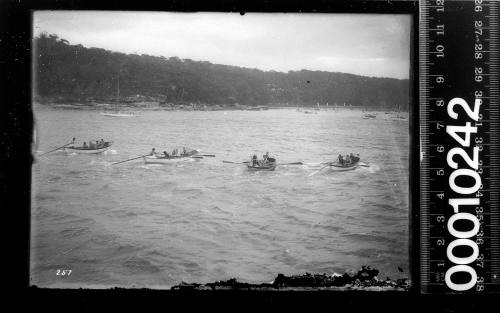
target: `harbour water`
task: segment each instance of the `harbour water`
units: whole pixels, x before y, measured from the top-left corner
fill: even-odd
[[[376,118],[363,119],[363,112],[357,110],[317,111],[308,115],[293,109],[275,109],[260,111],[146,111],[133,118],[106,117],[93,110],[63,110],[40,106],[35,111],[38,142],[34,150],[36,161],[32,171],[31,284],[41,287],[72,288],[146,287],[153,288],[168,288],[183,281],[205,283],[234,277],[243,282],[270,282],[277,274],[328,273],[342,273],[368,265],[379,269],[381,278],[408,277],[409,163],[409,119],[396,119],[394,114],[379,113]],[[160,152],[184,146],[217,156],[163,165],[145,165],[141,159],[115,165],[111,163],[146,154],[154,147]],[[67,143],[73,137],[79,142],[102,139],[115,142],[109,150],[99,155],[70,154],[60,151],[38,157],[36,155]],[[304,165],[281,165],[271,172],[249,172],[243,164],[228,164],[221,161],[244,162],[255,152],[260,156],[267,151],[281,163],[302,161]],[[367,166],[344,172],[333,172],[319,162],[333,161],[337,154],[358,153]],[[62,270],[72,270],[70,275],[60,275]]]

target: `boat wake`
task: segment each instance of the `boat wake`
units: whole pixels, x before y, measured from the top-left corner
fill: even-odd
[[[92,165],[100,165],[104,167],[107,167],[113,164],[114,163],[107,161],[103,160],[99,160],[93,159],[87,164]]]
[[[119,153],[115,150],[110,150],[112,149],[104,151],[105,152],[102,154],[107,155],[109,154],[110,155],[115,155]]]
[[[370,164],[366,167],[361,167],[367,170],[368,172],[372,173],[376,173],[380,171],[381,169],[379,165],[374,164]]]

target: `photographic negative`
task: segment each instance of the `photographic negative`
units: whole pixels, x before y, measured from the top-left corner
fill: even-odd
[[[36,139],[33,147],[30,284],[50,288],[82,288],[141,287],[169,289],[192,283],[198,289],[239,283],[278,287],[370,288],[380,290],[405,290],[409,285],[409,230],[410,84],[411,15],[400,14],[184,13],[98,11],[34,11],[33,16],[33,105]]]

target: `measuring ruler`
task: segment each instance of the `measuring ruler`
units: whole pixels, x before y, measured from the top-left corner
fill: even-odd
[[[483,0],[455,1],[444,0],[420,1],[419,34],[419,52],[420,186],[420,288],[422,293],[484,293],[500,291],[500,266],[499,153],[499,89],[498,30],[499,2]]]

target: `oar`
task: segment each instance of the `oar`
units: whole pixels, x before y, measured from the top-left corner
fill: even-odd
[[[192,156],[191,158],[201,159],[204,157],[202,156]]]
[[[72,142],[67,144],[66,144],[62,146],[52,150],[44,153],[38,156],[43,156],[43,155],[53,152],[69,145],[73,143]]]
[[[249,163],[249,161],[243,162],[236,162],[223,160],[222,162],[224,163],[237,164],[244,164]]]
[[[211,157],[215,157],[215,155],[213,154],[203,154],[198,156]]]
[[[279,165],[303,165],[303,163],[301,162],[294,162],[290,163],[278,164]]]
[[[317,174],[318,173],[325,168],[329,166],[333,163],[335,162],[331,162],[321,168],[315,172],[314,172],[309,175],[308,176],[310,177]]]
[[[133,158],[126,160],[113,163],[110,165],[113,165],[126,162],[129,161],[141,158],[150,155],[148,154],[146,155],[145,155]]]

